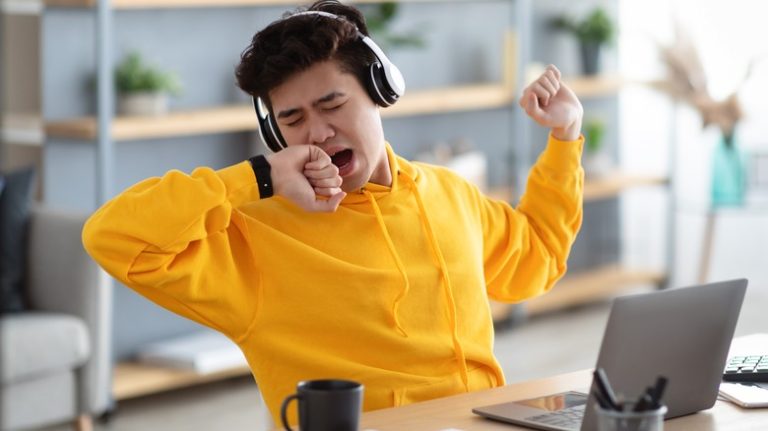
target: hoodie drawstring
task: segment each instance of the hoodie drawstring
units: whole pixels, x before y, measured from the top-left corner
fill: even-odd
[[[469,392],[468,379],[468,372],[465,354],[458,338],[458,326],[456,306],[453,294],[453,290],[446,264],[430,222],[415,181],[409,175],[402,175],[408,182],[412,189],[419,208],[419,216],[423,227],[429,239],[433,255],[439,264],[443,280],[443,285],[449,304],[450,317],[452,328],[452,337],[457,360],[459,362],[461,378],[467,392]]]
[[[461,380],[465,387],[466,391],[469,391],[468,380],[468,372],[465,354],[458,338],[458,327],[457,314],[452,285],[445,261],[428,217],[416,183],[409,175],[403,173],[401,177],[405,178],[413,191],[419,210],[419,217],[424,231],[427,236],[433,257],[437,262],[440,268],[445,293],[449,306],[449,315],[454,349],[460,369]],[[394,324],[397,329],[403,336],[408,337],[400,323],[397,310],[400,302],[409,291],[410,285],[405,268],[398,254],[389,234],[379,207],[371,191],[364,189],[362,191],[370,202],[375,214],[381,231],[385,239],[391,255],[404,281],[404,286],[394,302],[392,311]]]
[[[409,291],[410,285],[405,268],[399,256],[388,232],[378,205],[375,199],[370,191],[363,189],[362,191],[369,200],[374,211],[381,231],[384,236],[386,242],[391,255],[403,279],[404,283],[403,288],[393,303],[392,314],[394,324],[399,333],[405,337],[408,336],[401,325],[398,316],[398,308],[400,302]]]

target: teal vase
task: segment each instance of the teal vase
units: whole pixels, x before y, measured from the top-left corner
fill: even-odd
[[[728,136],[723,136],[716,145],[713,155],[712,190],[712,207],[736,206],[740,206],[744,203],[746,183],[746,165],[744,156],[737,143],[734,134]]]

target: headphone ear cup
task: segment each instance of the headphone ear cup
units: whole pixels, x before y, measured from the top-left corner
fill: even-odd
[[[279,152],[283,147],[275,134],[274,123],[270,114],[267,114],[265,118],[257,115],[259,126],[258,131],[262,141],[272,152]]]
[[[271,143],[270,147],[275,153],[287,147],[284,139],[276,122],[270,113],[267,117],[267,121],[269,125],[269,135],[272,142]]]
[[[382,65],[377,61],[369,65],[369,72],[366,81],[367,90],[372,100],[377,104],[383,107],[389,107],[397,101],[397,97],[387,85]]]

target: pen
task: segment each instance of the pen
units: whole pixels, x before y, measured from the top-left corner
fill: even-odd
[[[593,390],[592,393],[593,396],[602,409],[611,409],[611,407],[605,399],[600,393],[598,390]]]
[[[647,392],[642,394],[638,401],[635,404],[633,411],[636,412],[643,412],[649,410],[653,405],[652,397]]]
[[[655,386],[651,394],[652,402],[652,408],[656,409],[660,407],[661,403],[660,402],[667,384],[668,380],[665,376],[658,376]]]
[[[611,387],[606,374],[602,368],[597,368],[594,372],[595,381],[598,389],[605,399],[611,409],[617,410],[621,410],[621,409],[614,393]]]

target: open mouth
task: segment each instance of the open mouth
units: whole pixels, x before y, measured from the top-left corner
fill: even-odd
[[[341,151],[340,151],[331,156],[332,162],[335,165],[339,168],[340,172],[344,170],[349,165],[352,160],[352,150],[346,149]]]

